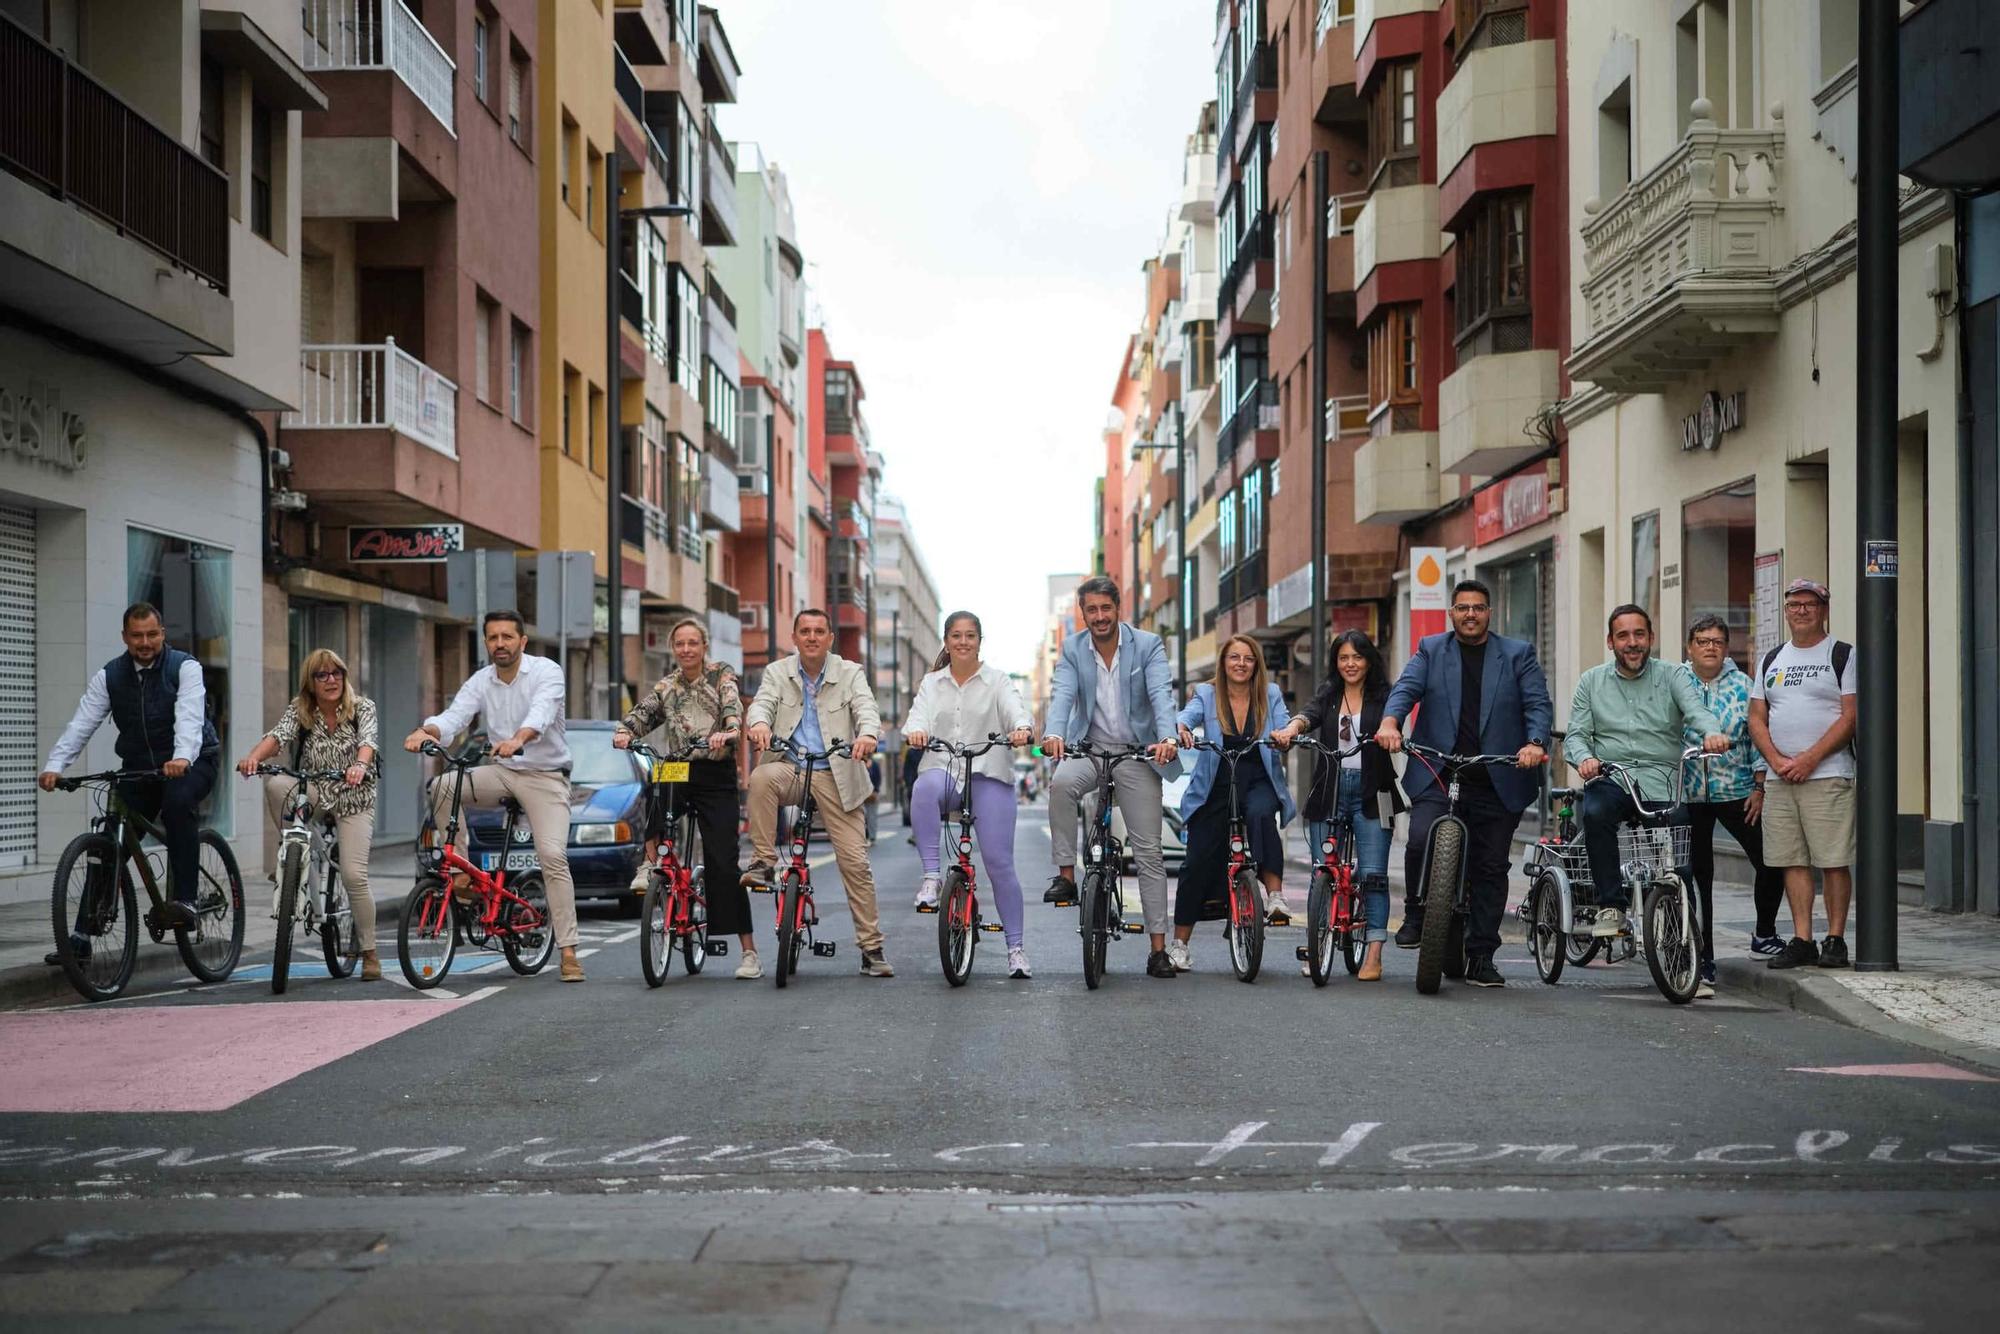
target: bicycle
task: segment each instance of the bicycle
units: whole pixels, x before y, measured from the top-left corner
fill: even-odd
[[[51,911],[58,961],[71,985],[89,1001],[109,1000],[123,993],[135,969],[139,917],[134,876],[152,901],[143,922],[156,945],[172,930],[183,964],[201,983],[226,981],[240,958],[244,928],[242,882],[232,851],[218,832],[206,826],[199,831],[198,887],[190,906],[197,917],[193,926],[168,922],[173,885],[170,865],[160,874],[141,842],[146,836],[164,844],[164,828],[129,805],[120,791],[122,784],[163,777],[159,770],[105,772],[57,779],[56,786],[66,792],[85,787],[103,788],[101,809],[90,819],[91,830],[71,840],[58,861],[52,888]]]
[[[1410,742],[1403,748],[1417,761],[1423,763],[1446,794],[1447,811],[1430,826],[1417,902],[1424,914],[1416,971],[1416,988],[1421,995],[1437,994],[1442,978],[1463,979],[1467,966],[1464,942],[1469,905],[1466,889],[1466,849],[1470,829],[1459,812],[1462,770],[1478,765],[1516,765],[1516,755],[1455,755]],[[1445,898],[1434,899],[1434,892],[1442,887]]]
[[[677,807],[677,789],[688,780],[688,762],[708,755],[705,745],[667,756],[634,739],[629,750],[647,761],[649,789],[665,788],[665,817],[656,861],[650,872],[642,906],[640,935],[642,971],[649,987],[659,987],[666,979],[677,944],[689,975],[699,975],[709,955],[726,954],[726,941],[708,942],[704,865],[682,860],[684,849],[690,855],[695,845],[693,816]]]
[[[1315,850],[1321,859],[1313,874],[1307,898],[1307,944],[1298,948],[1297,956],[1308,965],[1310,978],[1316,987],[1324,987],[1331,977],[1333,956],[1338,952],[1350,977],[1359,971],[1366,952],[1366,919],[1355,874],[1356,842],[1352,823],[1339,815],[1337,798],[1343,760],[1359,752],[1364,742],[1344,750],[1323,745],[1315,737],[1299,736],[1292,744],[1321,753],[1330,763],[1329,780],[1336,789],[1335,811],[1320,849]]]
[[[849,742],[834,738],[823,751],[804,751],[790,737],[772,742],[770,747],[796,766],[804,777],[802,797],[790,830],[789,861],[778,877],[776,920],[778,946],[774,974],[776,988],[786,989],[790,976],[796,973],[801,947],[809,947],[814,957],[829,958],[836,956],[836,942],[815,942],[811,929],[818,924],[808,854],[813,818],[817,809],[812,780],[813,765],[850,752]]]
[[[1112,818],[1115,805],[1112,775],[1118,763],[1150,759],[1150,747],[1096,747],[1085,741],[1068,745],[1066,753],[1090,760],[1097,767],[1096,809],[1084,846],[1084,877],[1078,894],[1079,930],[1083,945],[1084,978],[1087,989],[1097,990],[1103,977],[1108,943],[1124,934],[1137,934],[1144,926],[1125,922],[1121,877],[1124,850],[1112,832]]]
[[[959,785],[958,831],[956,861],[944,871],[938,907],[924,910],[939,916],[938,933],[940,959],[947,982],[954,987],[964,986],[970,974],[980,931],[1000,932],[1000,924],[985,924],[979,912],[976,875],[972,859],[974,820],[971,783],[973,759],[993,749],[1010,744],[1005,734],[990,733],[985,743],[956,744],[933,737],[925,749],[942,753],[962,762],[964,769]]]
[[[1254,982],[1260,970],[1265,936],[1266,919],[1264,899],[1256,865],[1250,853],[1248,824],[1242,810],[1236,775],[1237,761],[1268,743],[1259,738],[1233,749],[1207,740],[1196,740],[1189,748],[1217,754],[1229,788],[1228,864],[1225,872],[1226,912],[1224,932],[1235,977],[1244,983]]]
[[[398,926],[398,959],[409,985],[420,990],[437,987],[450,972],[461,936],[469,947],[490,949],[496,940],[511,969],[526,977],[540,972],[551,958],[555,945],[544,881],[536,870],[524,871],[514,889],[508,888],[506,863],[513,848],[521,810],[511,798],[503,802],[504,820],[497,852],[482,854],[487,867],[476,867],[456,850],[465,774],[484,760],[489,752],[483,745],[454,757],[437,741],[426,741],[420,752],[442,759],[453,780],[452,798],[447,827],[433,864],[421,874],[405,902]],[[460,905],[458,892],[444,883],[450,875],[463,875],[469,892]]]
[[[256,775],[297,780],[284,805],[284,823],[280,831],[273,915],[276,921],[271,982],[273,994],[283,994],[287,988],[295,924],[302,918],[307,933],[320,935],[328,973],[337,980],[353,973],[360,954],[359,933],[338,870],[337,824],[330,814],[315,815],[309,783],[343,784],[343,770],[307,771],[268,763],[257,766]]]

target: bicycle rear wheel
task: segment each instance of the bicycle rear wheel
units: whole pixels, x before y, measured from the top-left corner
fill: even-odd
[[[129,876],[124,874],[117,847],[108,835],[90,832],[72,840],[59,861],[53,881],[51,911],[57,955],[69,983],[88,1001],[108,1000],[120,994],[129,983],[136,961],[138,919],[136,892]]]
[[[1570,934],[1563,954],[1569,966],[1586,967],[1600,952],[1602,941],[1594,936]]]
[[[690,975],[699,975],[707,957],[706,935],[707,917],[705,901],[705,870],[697,869],[691,877],[684,934],[681,943],[684,964]]]
[[[1685,889],[1676,878],[1660,879],[1647,889],[1643,901],[1644,949],[1649,970],[1661,994],[1674,1004],[1685,1005],[1694,999],[1699,983],[1699,948]]]
[[[502,950],[509,964],[519,975],[530,976],[542,971],[554,953],[555,935],[550,916],[546,885],[539,875],[529,875],[509,889],[526,903],[506,902],[503,912]]]
[[[974,919],[975,909],[972,886],[961,869],[953,867],[946,871],[940,899],[938,938],[940,957],[945,978],[952,987],[963,986],[969,976],[977,946],[977,926]]]
[[[1345,892],[1348,926],[1339,934],[1344,967],[1350,976],[1357,974],[1365,958],[1367,941],[1366,915],[1359,890],[1351,880]]]
[[[1087,989],[1094,990],[1098,988],[1103,977],[1110,929],[1108,890],[1101,869],[1088,872],[1079,893],[1079,918],[1082,941],[1084,978]]]
[[[800,879],[796,871],[787,871],[781,878],[777,899],[777,932],[778,946],[775,959],[774,978],[777,987],[782,990],[787,986],[790,975],[795,972],[800,940],[797,921],[801,888]]]
[[[1315,987],[1324,987],[1330,979],[1333,959],[1337,944],[1331,920],[1333,892],[1333,878],[1324,869],[1316,871],[1310,883],[1307,899],[1307,932],[1306,955],[1310,977]]]
[[[1263,901],[1256,875],[1246,867],[1239,871],[1231,887],[1229,898],[1231,918],[1227,933],[1232,968],[1238,981],[1253,983],[1260,969],[1265,931],[1265,914]]]
[[[326,907],[320,933],[327,968],[331,977],[338,979],[351,975],[357,966],[361,949],[358,925],[352,909],[352,905],[338,879],[338,872],[330,857],[322,901]]]
[[[245,925],[241,878],[231,848],[214,829],[203,828],[198,849],[198,884],[193,902],[199,919],[194,930],[176,929],[176,943],[186,968],[203,983],[218,983],[227,979],[240,957]]]
[[[1416,971],[1416,986],[1420,994],[1430,995],[1438,992],[1445,970],[1446,956],[1453,930],[1461,877],[1466,828],[1456,817],[1446,816],[1432,825],[1424,872],[1422,901],[1424,914]]]
[[[1561,893],[1553,877],[1545,875],[1536,877],[1529,890],[1527,909],[1522,915],[1527,919],[1528,946],[1540,979],[1547,985],[1557,985],[1567,960],[1569,940],[1568,931],[1569,923],[1562,921]]]
[[[647,986],[655,988],[661,986],[669,975],[674,945],[670,934],[669,913],[670,895],[665,877],[656,872],[649,876],[641,911],[640,941],[642,969]]]
[[[278,883],[272,969],[270,983],[273,994],[283,994],[287,988],[297,910],[305,874],[305,848],[292,843],[281,850],[278,871]]]
[[[427,877],[419,880],[406,899],[398,926],[398,949],[401,968],[410,986],[422,990],[438,986],[449,973],[456,952],[458,937],[451,895],[439,879]]]

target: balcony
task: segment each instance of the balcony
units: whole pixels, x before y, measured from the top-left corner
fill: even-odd
[[[618,98],[641,126],[645,126],[644,89],[637,74],[622,49],[614,44],[614,87]]]
[[[303,0],[304,66],[310,71],[353,72],[391,70],[447,131],[455,136],[455,63],[402,0]]]
[[[285,413],[283,424],[286,430],[388,430],[450,459],[456,459],[456,384],[389,341],[382,344],[305,345],[301,348],[302,376],[299,410]]]
[[[1438,464],[1438,434],[1434,432],[1406,432],[1372,436],[1356,450],[1354,461],[1354,520],[1361,524],[1396,524],[1428,514],[1441,505],[1441,479]]]
[[[1553,350],[1539,349],[1524,352],[1487,354],[1463,361],[1440,385],[1439,471],[1467,476],[1493,476],[1550,448],[1548,439],[1529,433],[1525,424],[1538,422],[1561,397],[1559,354]]]
[[[1260,33],[1248,54],[1236,88],[1231,110],[1231,124],[1222,127],[1221,146],[1234,157],[1240,157],[1248,145],[1249,137],[1257,123],[1275,118],[1275,92],[1277,81],[1277,51]],[[1267,92],[1271,95],[1261,104],[1257,101],[1259,92]]]
[[[634,65],[651,67],[665,65],[678,40],[672,0],[614,0],[614,31],[616,43],[628,56]]]
[[[1266,553],[1260,550],[1219,575],[1217,607],[1225,612],[1241,603],[1263,595],[1266,591]]]
[[[741,493],[736,472],[726,461],[712,454],[704,454],[705,468],[701,499],[701,509],[704,525],[711,531],[734,533],[742,530]]]
[[[711,119],[706,138],[701,207],[701,240],[704,246],[735,246],[740,233],[735,162],[727,147],[716,132]]]
[[[1281,427],[1281,406],[1278,385],[1272,380],[1256,380],[1246,389],[1233,410],[1227,414],[1218,437],[1217,451],[1218,469],[1228,466],[1239,446],[1264,432],[1276,433]]]
[[[1379,189],[1371,193],[1353,222],[1353,280],[1357,288],[1366,282],[1375,269],[1385,264],[1436,259],[1440,252],[1437,188],[1429,183]]]
[[[1556,134],[1557,64],[1553,40],[1484,46],[1466,55],[1436,98],[1438,180],[1444,181],[1470,152],[1481,144]],[[1481,21],[1483,31],[1492,31],[1494,19],[1509,20],[1503,13]],[[1526,18],[1522,10],[1513,10],[1512,19]]]
[[[1232,314],[1236,324],[1268,325],[1270,319],[1270,303],[1274,284],[1272,271],[1273,241],[1270,214],[1260,212],[1251,225],[1239,239],[1236,251],[1223,275],[1218,293],[1218,310]]]
[[[1325,438],[1329,443],[1341,437],[1367,434],[1369,429],[1369,404],[1367,394],[1330,397],[1325,400],[1326,431]]]
[[[699,18],[699,73],[704,104],[731,103],[737,102],[740,67],[721,21],[713,9],[703,6]]]
[[[1192,223],[1204,222],[1214,219],[1217,187],[1216,149],[1217,139],[1214,133],[1198,133],[1189,136],[1184,167],[1183,185],[1177,214],[1181,220]]]

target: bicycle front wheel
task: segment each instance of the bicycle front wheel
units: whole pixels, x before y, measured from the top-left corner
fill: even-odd
[[[669,975],[674,945],[669,929],[670,895],[665,877],[656,872],[649,875],[640,916],[640,937],[642,970],[647,986],[655,988],[661,986]]]
[[[227,842],[214,829],[202,829],[198,854],[198,885],[193,902],[199,919],[194,930],[176,930],[176,942],[187,969],[203,983],[220,983],[228,978],[240,956],[245,927],[242,883],[236,862]]]
[[[1253,982],[1260,971],[1265,931],[1265,909],[1257,877],[1246,867],[1237,874],[1230,891],[1231,920],[1227,932],[1232,969],[1238,980],[1247,983]]]
[[[787,872],[782,878],[777,898],[777,933],[778,945],[774,967],[775,985],[780,989],[786,988],[791,974],[795,971],[800,939],[798,921],[801,892],[801,882],[796,872]]]
[[[1563,920],[1560,890],[1552,877],[1544,875],[1536,878],[1529,890],[1528,909],[1523,915],[1528,919],[1528,945],[1540,979],[1546,984],[1556,985],[1568,958],[1570,923]]]
[[[1103,978],[1109,935],[1109,897],[1103,871],[1093,871],[1087,874],[1079,895],[1079,918],[1082,941],[1084,978],[1087,989],[1096,990]]]
[[[270,982],[273,994],[283,994],[287,988],[296,916],[305,870],[305,849],[296,843],[284,848],[280,855],[272,970]]]
[[[518,882],[510,891],[524,902],[507,902],[503,910],[502,950],[509,964],[518,974],[529,976],[539,973],[554,954],[555,936],[550,914],[546,885],[539,875],[531,875]]]
[[[1649,970],[1660,992],[1673,1004],[1685,1005],[1694,999],[1699,983],[1699,949],[1685,890],[1676,878],[1660,879],[1647,889],[1643,901],[1644,949]]]
[[[1424,917],[1416,971],[1416,986],[1420,994],[1436,994],[1443,978],[1457,912],[1458,889],[1461,882],[1466,827],[1455,817],[1446,816],[1432,826],[1423,880]]]
[[[74,838],[61,855],[52,884],[51,913],[57,955],[68,982],[88,1001],[106,1000],[119,996],[128,984],[136,962],[138,919],[136,892],[129,876],[125,875],[117,846],[108,835],[93,832]]]
[[[692,875],[686,905],[686,921],[681,924],[685,929],[681,943],[684,965],[690,975],[699,975],[709,954],[706,943],[707,915],[705,899],[705,870],[697,869]]]
[[[1333,878],[1323,869],[1314,874],[1307,895],[1307,932],[1306,959],[1311,980],[1315,987],[1324,987],[1330,979],[1336,941],[1331,919],[1333,894]]]
[[[352,905],[338,879],[338,872],[330,857],[322,900],[325,912],[320,932],[325,961],[330,976],[339,979],[349,977],[356,968],[361,951],[358,925],[352,910]]]
[[[952,987],[962,987],[969,977],[977,944],[977,928],[972,887],[962,870],[954,867],[946,872],[942,889],[938,931],[939,952],[945,978]]]
[[[449,973],[455,954],[458,937],[451,895],[439,879],[428,877],[419,880],[405,901],[398,927],[398,944],[401,968],[409,985],[420,990],[437,987]]]

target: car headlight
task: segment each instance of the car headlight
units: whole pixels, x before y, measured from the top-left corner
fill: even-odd
[[[572,826],[571,844],[582,846],[595,845],[609,845],[631,841],[631,830],[628,822],[621,821],[614,823],[582,823]]]

